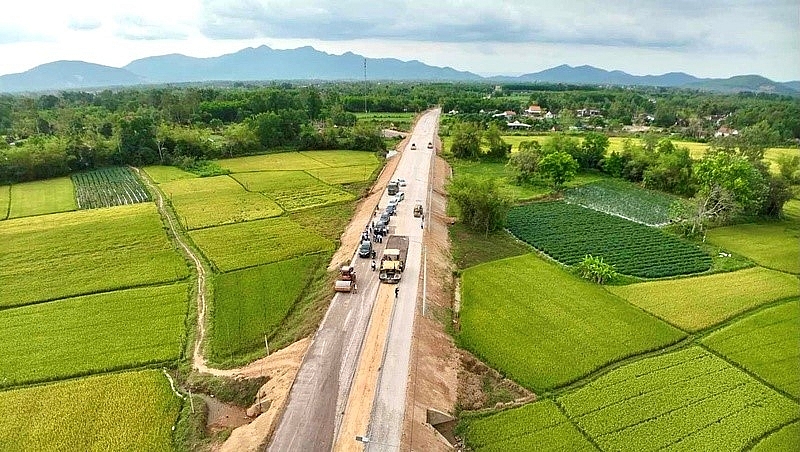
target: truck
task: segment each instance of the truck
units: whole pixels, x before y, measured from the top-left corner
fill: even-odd
[[[395,284],[400,282],[405,267],[409,243],[408,237],[404,236],[390,235],[386,242],[386,246],[381,257],[379,277],[380,281],[386,283]]]
[[[335,281],[334,286],[334,290],[337,292],[351,292],[356,290],[356,274],[353,266],[346,265],[340,268],[340,273],[339,278]]]
[[[387,186],[388,194],[391,195],[395,195],[398,193],[399,189],[399,184],[396,180],[391,180]]]

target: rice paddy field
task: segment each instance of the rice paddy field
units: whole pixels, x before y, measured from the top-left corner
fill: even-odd
[[[74,185],[69,177],[51,179],[15,184],[10,187],[10,206],[8,218],[18,218],[39,215],[70,211],[77,209]]]
[[[136,367],[148,364],[174,362],[180,357],[185,335],[185,325],[188,302],[188,286],[183,283],[169,286],[148,287],[90,295],[0,311],[0,388]]]
[[[255,172],[235,174],[234,178],[249,191],[259,192],[273,199],[286,211],[292,211],[306,208],[322,206],[354,199],[353,195],[340,189],[322,182],[306,172],[300,171],[271,171],[269,172]]]
[[[458,343],[478,356],[510,378],[535,391],[546,391],[566,385],[620,359],[667,346],[681,340],[685,334],[610,294],[598,286],[564,273],[561,268],[534,255],[529,254],[471,267],[462,273],[461,329],[457,337]]]
[[[800,398],[800,320],[800,300],[796,299],[764,309],[713,332],[703,339],[703,344],[745,369],[757,375],[775,387],[795,398]]]
[[[161,184],[177,180],[190,179],[200,177],[194,174],[173,166],[147,166],[142,168],[153,181],[157,184]]]
[[[10,204],[10,186],[0,186],[0,220],[4,220],[8,217]]]
[[[168,239],[155,206],[152,202],[104,209],[87,210],[3,221],[0,225],[0,279],[0,307],[9,307],[79,295],[137,286],[163,283],[180,280],[188,276],[187,264]]]
[[[259,155],[214,161],[221,167],[234,173],[258,171],[300,171],[310,169],[317,169],[330,167],[329,165],[308,156],[308,152],[304,153],[298,152],[287,152],[281,153]]]
[[[20,451],[54,452],[71,451],[173,451],[172,430],[181,406],[181,400],[171,390],[167,379],[158,369],[132,372],[117,373],[0,392],[0,450],[13,452]]]
[[[746,311],[767,303],[800,295],[800,281],[793,275],[758,267],[733,272],[708,275],[697,277],[645,282],[623,286],[609,286],[608,290],[637,306],[685,330],[693,332],[707,328]]]

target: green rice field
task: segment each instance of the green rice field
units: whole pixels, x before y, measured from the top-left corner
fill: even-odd
[[[255,172],[235,174],[234,178],[249,191],[260,192],[274,200],[287,211],[299,210],[304,208],[315,207],[354,199],[353,195],[324,183],[303,171],[272,171],[270,172]]]
[[[192,231],[188,234],[194,242],[219,271],[223,272],[280,261],[304,255],[333,250],[333,242],[303,228],[298,224],[285,217],[253,221]]]
[[[10,186],[0,186],[0,220],[5,220],[9,214],[10,200]]]
[[[310,255],[270,264],[222,274],[215,277],[214,288],[213,314],[209,338],[209,355],[212,360],[219,362],[252,354],[257,351],[260,357],[264,350],[264,337],[272,336],[298,299],[321,262],[324,255]]]
[[[197,178],[197,175],[173,166],[145,166],[143,169],[152,180],[157,184],[161,184],[177,180]]]
[[[169,241],[159,215],[153,202],[103,209],[95,209],[2,221],[0,225],[0,243],[5,244],[0,249],[0,307],[9,307],[79,295],[136,286],[162,283],[179,280],[188,276],[188,266]]]
[[[258,171],[280,171],[316,169],[329,167],[329,165],[308,156],[304,153],[296,152],[286,152],[281,153],[258,155],[220,160],[214,161],[221,167],[234,173]]]
[[[179,359],[183,345],[188,296],[188,288],[186,283],[168,286],[148,287],[84,296],[0,311],[0,387],[5,387],[141,366],[146,364],[171,362]]]
[[[172,392],[165,376],[157,369],[91,377],[39,386],[0,392],[0,450],[12,452],[21,451],[53,452],[72,451],[173,451],[172,430],[181,407],[181,400]]]
[[[646,282],[622,286],[609,286],[608,290],[651,313],[687,331],[698,331],[717,324],[736,315],[769,302],[800,295],[800,283],[796,277],[788,274],[758,267],[754,267],[734,272],[715,274],[696,277]]]
[[[378,165],[374,163],[356,166],[344,166],[338,167],[308,170],[306,172],[325,183],[330,185],[341,184],[339,185],[367,182]]]
[[[796,398],[800,398],[800,301],[795,300],[765,309],[712,333],[703,340],[703,344],[720,353],[733,362],[767,381],[776,387]]]
[[[796,421],[771,434],[759,442],[755,444],[751,450],[754,452],[780,452],[800,450],[800,421]]]
[[[605,291],[601,287],[567,274],[560,267],[529,254],[471,267],[462,273],[462,290],[461,329],[457,337],[458,343],[478,356],[510,378],[535,391],[545,391],[566,385],[614,361],[675,343],[685,336],[682,332],[658,320]]]
[[[17,184],[12,185],[10,191],[10,208],[8,218],[17,218],[54,213],[70,211],[77,209],[74,185],[69,177],[58,178]]]
[[[722,359],[698,347],[691,347],[683,350],[637,361],[609,372],[577,390],[556,399],[569,418],[578,425],[604,450],[623,450],[652,451],[665,449],[676,450],[717,450],[724,445],[725,450],[741,450],[773,430],[800,417],[800,405],[770,389]]]

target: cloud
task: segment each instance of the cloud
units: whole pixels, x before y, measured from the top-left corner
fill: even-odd
[[[156,23],[140,16],[130,15],[125,15],[114,18],[117,26],[115,35],[121,38],[131,40],[176,40],[185,39],[189,34],[180,27],[181,26]]]
[[[96,19],[88,18],[74,18],[69,21],[68,26],[69,29],[75,31],[89,31],[98,29],[102,26],[102,22]]]

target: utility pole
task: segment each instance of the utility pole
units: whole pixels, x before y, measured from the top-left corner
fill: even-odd
[[[367,60],[368,59],[364,58],[364,112],[367,113],[367,96],[368,92],[367,81]]]

